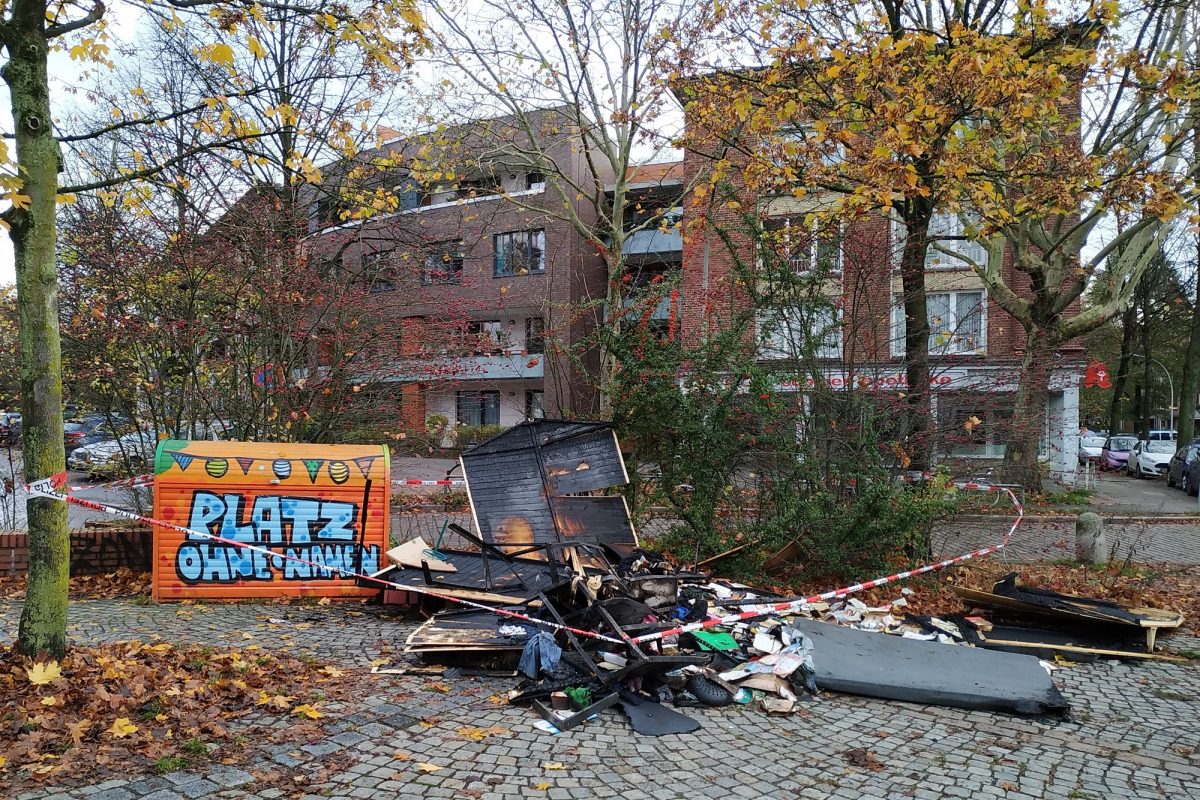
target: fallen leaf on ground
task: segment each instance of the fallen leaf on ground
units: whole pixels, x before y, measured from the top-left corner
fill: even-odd
[[[407,752],[398,751],[393,754],[393,759],[400,761],[409,761],[411,757]]]
[[[131,723],[128,718],[121,717],[116,719],[107,732],[116,738],[122,738],[139,730],[138,726]]]
[[[60,666],[57,661],[51,661],[49,662],[40,662],[35,664],[31,667],[26,669],[26,673],[29,681],[35,685],[44,685],[60,678],[62,675]]]
[[[432,773],[444,769],[444,767],[434,764],[426,762],[420,762],[415,766],[424,773]]]
[[[871,752],[863,748],[854,748],[847,751],[843,754],[847,761],[854,766],[876,772],[884,770],[884,764]]]
[[[292,713],[305,716],[306,717],[313,720],[318,719],[324,716],[322,712],[319,711],[309,704],[301,704],[292,709]]]
[[[542,767],[547,770],[564,770],[567,768],[565,764],[561,762],[543,762]]]

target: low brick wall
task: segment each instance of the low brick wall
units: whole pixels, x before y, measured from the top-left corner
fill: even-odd
[[[71,531],[71,575],[104,574],[124,566],[139,573],[151,570],[152,534],[148,528],[134,526],[117,528],[85,528]],[[0,576],[22,575],[28,572],[28,540],[25,531],[0,532]]]

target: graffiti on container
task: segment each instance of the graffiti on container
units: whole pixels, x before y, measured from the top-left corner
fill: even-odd
[[[360,542],[359,505],[348,501],[275,495],[246,496],[241,494],[195,491],[191,502],[188,528],[193,531],[182,542],[175,556],[175,573],[186,584],[284,580],[293,581],[345,578],[344,573],[373,573],[379,569],[380,546]],[[274,555],[208,539],[202,532],[272,551]]]

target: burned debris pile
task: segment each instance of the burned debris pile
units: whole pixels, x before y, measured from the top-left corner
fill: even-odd
[[[414,539],[388,551],[390,566],[376,576],[443,607],[410,635],[405,649],[429,662],[461,668],[518,670],[509,701],[530,707],[550,733],[573,728],[607,709],[618,706],[636,732],[649,735],[688,732],[701,726],[685,709],[750,703],[771,714],[795,713],[825,690],[904,701],[1026,714],[1066,714],[1070,706],[1052,682],[1045,658],[1154,657],[1154,631],[1180,623],[1179,615],[1060,595],[1002,581],[991,594],[958,589],[968,607],[998,612],[995,623],[977,614],[938,619],[907,614],[906,588],[887,606],[871,607],[844,594],[827,602],[801,602],[675,566],[640,544],[623,497],[598,493],[629,482],[614,431],[600,423],[541,420],[519,425],[463,454],[461,464],[477,534],[451,524],[456,547]],[[1141,644],[1129,642],[1130,631],[1146,638]]]

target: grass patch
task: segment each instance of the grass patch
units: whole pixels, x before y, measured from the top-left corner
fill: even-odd
[[[158,774],[165,774],[175,772],[185,768],[188,764],[187,759],[181,756],[163,756],[156,761],[154,765],[154,771]]]

